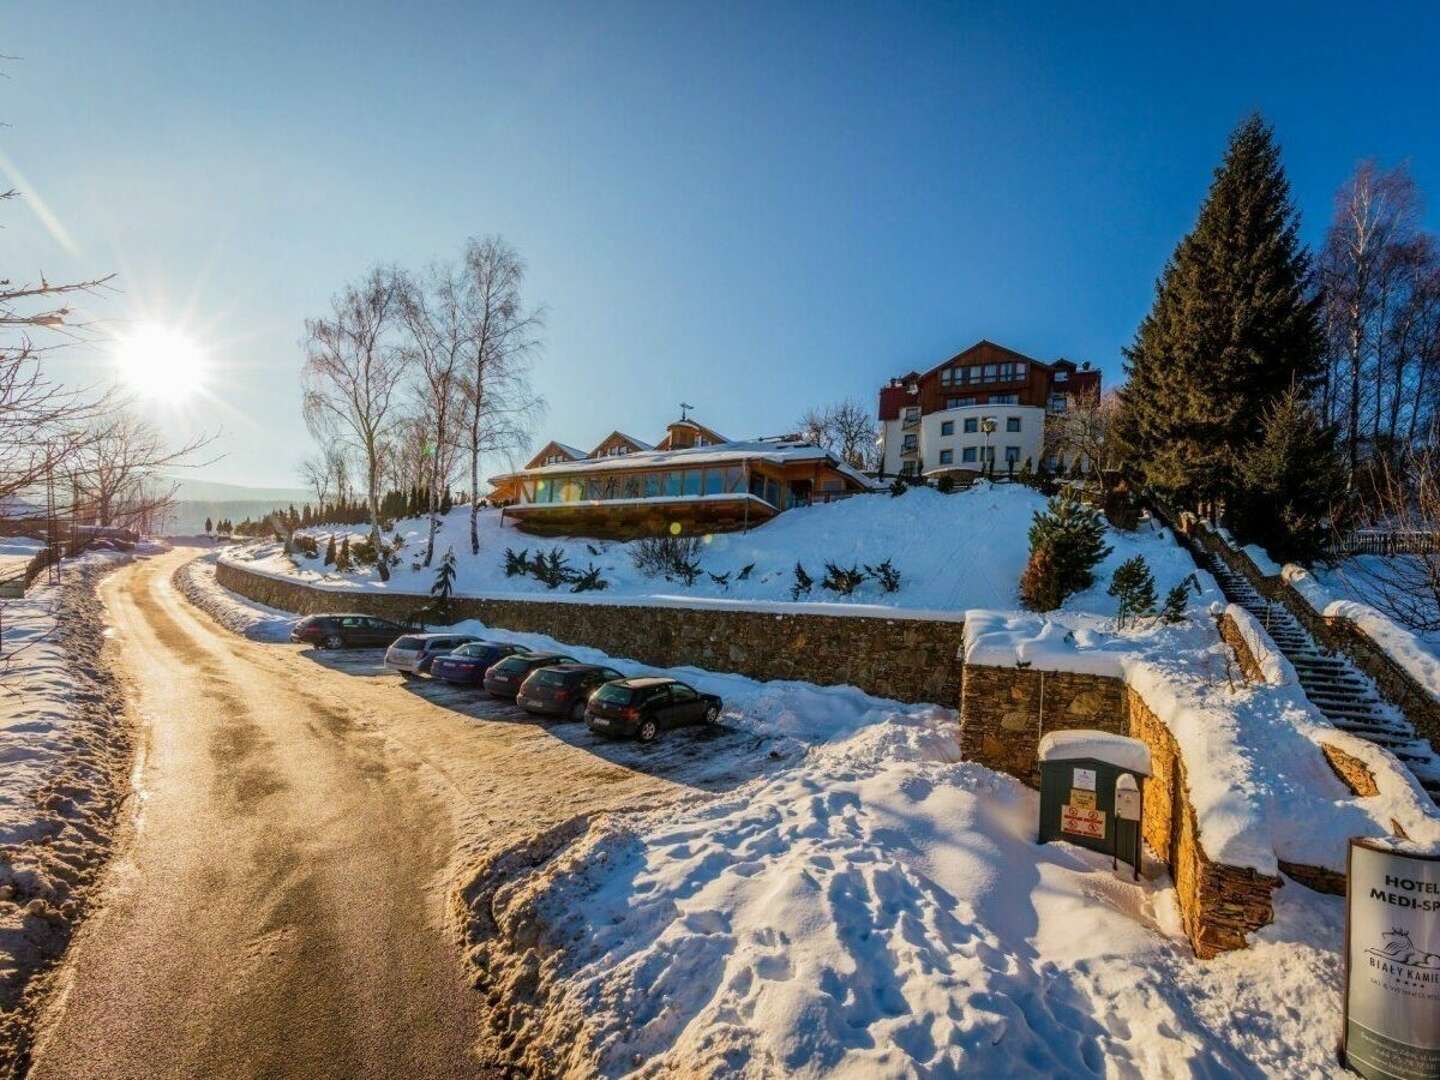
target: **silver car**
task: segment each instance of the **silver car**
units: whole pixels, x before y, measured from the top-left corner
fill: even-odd
[[[440,632],[407,634],[397,639],[387,650],[384,661],[387,667],[397,671],[406,678],[428,673],[434,658],[467,643],[481,640],[477,635]]]

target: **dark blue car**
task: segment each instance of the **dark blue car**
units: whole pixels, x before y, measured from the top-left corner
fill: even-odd
[[[520,646],[490,641],[477,641],[465,644],[448,653],[435,657],[431,664],[430,673],[433,677],[458,685],[480,685],[489,667],[500,660],[516,653],[524,651]]]

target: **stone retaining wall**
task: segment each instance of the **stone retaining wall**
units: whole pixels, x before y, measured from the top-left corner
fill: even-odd
[[[1248,682],[1255,683],[1263,683],[1265,679],[1257,658],[1252,653],[1234,618],[1227,612],[1222,612],[1216,620],[1220,637],[1232,648],[1241,671]]]
[[[1197,955],[1205,959],[1246,945],[1246,934],[1274,921],[1271,894],[1282,881],[1250,869],[1223,865],[1210,860],[1199,841],[1197,821],[1189,799],[1183,759],[1173,736],[1138,694],[1117,677],[966,664],[961,702],[961,756],[1015,776],[1035,787],[1038,782],[1037,748],[1040,738],[1049,731],[1084,728],[1126,735],[1144,741],[1151,750],[1153,776],[1145,786],[1143,832],[1148,847],[1166,862],[1174,881],[1185,930]]]
[[[842,616],[739,610],[457,597],[451,602],[454,619],[476,619],[494,628],[544,634],[569,645],[595,647],[610,655],[660,667],[692,666],[765,680],[799,680],[824,685],[852,685],[872,694],[905,702],[953,703],[959,698],[963,622],[896,617]],[[222,586],[269,606],[305,614],[345,610],[404,620],[430,599],[412,594],[323,589],[254,572],[221,560],[215,574]]]

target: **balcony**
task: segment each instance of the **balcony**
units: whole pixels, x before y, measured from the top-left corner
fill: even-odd
[[[921,423],[921,418],[918,416],[906,416],[902,422],[902,430],[911,430],[918,429]]]

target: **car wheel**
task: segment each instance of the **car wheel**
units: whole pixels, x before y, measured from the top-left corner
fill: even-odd
[[[713,725],[717,723],[720,715],[720,711],[718,707],[712,705],[707,708],[704,718],[706,724]]]
[[[324,648],[331,650],[337,650],[343,648],[344,644],[343,638],[338,634],[333,633],[326,636],[323,642]]]
[[[586,707],[585,702],[581,701],[575,703],[570,712],[570,719],[575,722],[581,722],[585,719]]]
[[[643,721],[638,730],[638,737],[641,742],[646,743],[653,742],[658,735],[659,731],[656,721],[652,719],[648,719]]]

